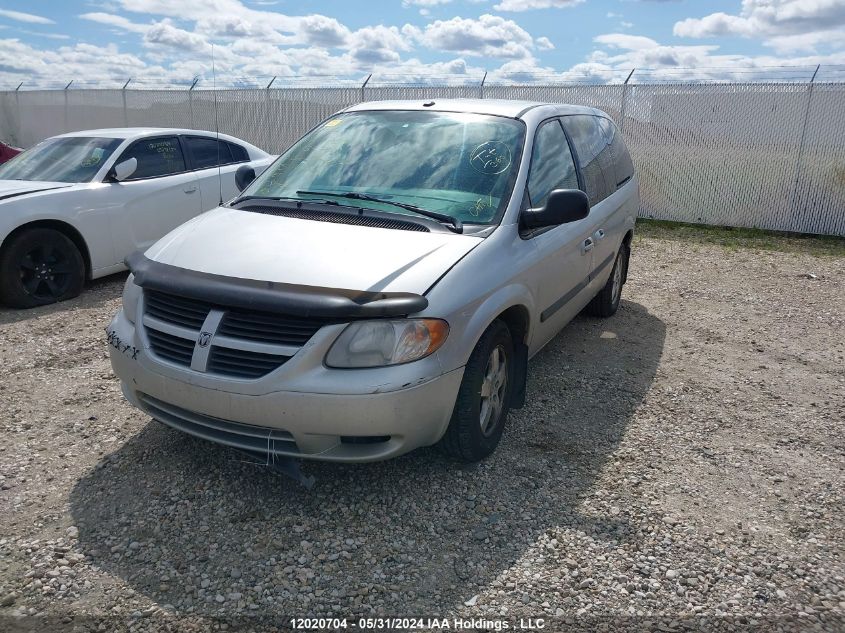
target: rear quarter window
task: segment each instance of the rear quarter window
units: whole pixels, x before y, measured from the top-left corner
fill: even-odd
[[[596,204],[615,191],[615,186],[613,168],[610,147],[599,123],[598,117],[591,115],[570,115],[562,118],[562,122],[573,143],[584,179],[585,190],[592,205]]]
[[[622,186],[633,177],[634,171],[632,160],[620,131],[614,123],[608,119],[601,119],[606,122],[610,139],[610,148],[613,164],[615,184],[617,188]]]
[[[244,147],[234,143],[227,143],[229,147],[231,154],[231,161],[236,163],[239,162],[246,162],[250,160],[247,150]]]

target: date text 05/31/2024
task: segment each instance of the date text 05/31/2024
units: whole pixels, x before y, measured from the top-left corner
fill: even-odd
[[[345,630],[349,629],[370,631],[375,630],[391,631],[414,630],[447,630],[464,631],[487,630],[501,631],[508,630],[543,630],[547,622],[541,618],[521,618],[517,621],[499,620],[453,618],[388,618],[370,617],[357,619],[339,618],[291,618],[290,625],[295,630]]]

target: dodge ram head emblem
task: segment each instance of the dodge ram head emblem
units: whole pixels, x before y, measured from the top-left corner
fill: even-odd
[[[204,348],[208,346],[210,342],[212,337],[212,333],[204,331],[200,333],[197,343],[198,342],[199,347]]]

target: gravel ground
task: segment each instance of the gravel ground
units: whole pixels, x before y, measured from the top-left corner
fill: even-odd
[[[41,309],[0,314],[0,630],[192,630],[284,627],[292,616],[405,616],[474,618],[480,630],[544,617],[546,630],[845,630],[845,442],[842,431],[845,387],[845,258],[736,249],[673,240],[637,238],[621,311],[607,321],[579,317],[530,363],[529,405],[513,413],[497,454],[477,466],[458,466],[428,448],[387,463],[358,466],[307,464],[304,470],[318,479],[311,492],[226,450],[155,424],[123,401],[108,362],[103,328],[118,307],[122,275],[95,283],[77,300]]]

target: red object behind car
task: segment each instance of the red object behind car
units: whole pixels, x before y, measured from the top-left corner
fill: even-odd
[[[21,152],[23,149],[8,145],[0,141],[0,164],[4,163]]]

